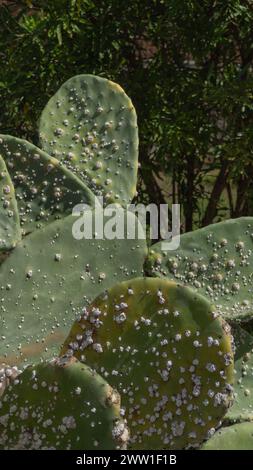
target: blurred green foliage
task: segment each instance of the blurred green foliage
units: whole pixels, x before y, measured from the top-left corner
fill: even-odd
[[[48,99],[65,80],[76,74],[93,73],[115,80],[124,88],[133,101],[138,113],[140,136],[140,169],[139,198],[143,201],[160,203],[180,202],[186,231],[227,217],[253,214],[253,41],[253,0],[76,0],[38,1],[0,2],[0,131],[29,139],[36,143],[37,137],[36,129],[38,117]]]

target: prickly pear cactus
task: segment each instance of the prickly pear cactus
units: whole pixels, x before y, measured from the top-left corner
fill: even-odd
[[[0,263],[1,265],[1,260],[4,256],[5,251],[12,249],[21,238],[21,233],[20,228],[18,211],[14,188],[9,174],[7,170],[6,166],[1,154],[1,146],[0,149]]]
[[[208,226],[181,236],[180,248],[175,251],[162,252],[161,242],[153,245],[146,263],[146,273],[151,276],[164,276],[175,279],[191,286],[214,302],[217,308],[228,321],[246,322],[252,318],[253,310],[253,288],[252,284],[253,274],[253,217],[244,217],[237,219],[233,219]]]
[[[236,350],[235,357],[235,371],[234,394],[234,401],[233,405],[229,410],[225,418],[225,423],[234,423],[244,421],[253,421],[253,337],[243,329],[237,326],[236,327],[233,332]]]
[[[20,221],[23,233],[24,234],[31,232],[55,220],[63,217],[71,213],[73,207],[77,204],[83,203],[93,207],[95,198],[92,192],[74,175],[56,159],[51,157],[41,150],[27,141],[6,135],[0,135],[0,153],[5,161],[14,186],[20,217]]]
[[[203,445],[202,450],[253,450],[253,423],[245,422],[225,427],[216,432],[212,438],[210,439]]]
[[[209,301],[188,288],[164,279],[137,278],[117,285],[97,298],[84,312],[79,321],[74,324],[62,350],[62,354],[72,355],[87,363],[108,380],[120,393],[131,435],[131,449],[160,449],[164,448],[177,449],[198,446],[213,430],[219,423],[231,403],[231,386],[233,374],[233,361],[229,326],[218,317]]]
[[[138,149],[138,134],[136,113],[131,101],[119,85],[106,79],[91,75],[79,75],[68,80],[49,101],[42,113],[39,129],[41,146],[48,153],[63,162],[91,188],[96,195],[104,196],[107,202],[118,202],[124,206],[131,201],[136,192]]]
[[[0,370],[0,399],[3,394],[6,388],[7,387],[12,383],[14,382],[15,384],[16,377],[22,372],[15,366],[13,367],[1,367]]]
[[[120,395],[108,385],[106,381],[86,366],[74,360],[61,360],[28,368],[19,376],[16,384],[8,387],[1,402],[0,413],[0,449],[48,449],[81,450],[104,449],[118,449],[126,446],[128,438],[128,430],[125,423],[120,416]]]
[[[110,287],[120,280],[130,279],[142,274],[143,263],[147,253],[145,240],[126,239],[129,227],[126,223],[122,239],[114,240],[92,238],[91,240],[74,238],[72,233],[74,217],[68,216],[26,236],[1,266],[0,275],[0,289],[1,293],[0,314],[0,329],[1,333],[0,352],[0,364],[20,365],[27,361],[37,362],[58,354],[59,347],[63,342],[72,324],[80,313],[83,306],[94,298],[105,289]],[[134,215],[130,213],[125,214],[122,208],[121,216],[126,217],[129,224],[140,228]]]

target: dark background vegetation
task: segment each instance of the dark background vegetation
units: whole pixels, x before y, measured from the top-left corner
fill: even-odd
[[[138,192],[139,201],[160,203],[181,203],[183,223],[186,231],[226,218],[253,214],[253,14],[253,0],[60,0],[32,1],[0,1],[0,132],[11,134],[37,142],[36,124],[41,111],[49,98],[65,80],[76,74],[94,73],[117,81],[132,99],[137,110],[140,135],[140,172]]]

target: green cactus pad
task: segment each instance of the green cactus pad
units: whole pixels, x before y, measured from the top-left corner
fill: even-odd
[[[89,368],[81,363],[62,359],[46,364],[39,365],[35,368],[29,367],[19,376],[16,384],[8,387],[1,402],[0,413],[0,449],[17,449],[21,450],[42,449],[61,449],[65,450],[76,449],[88,450],[97,449],[118,449],[126,445],[128,438],[128,430],[125,423],[120,417],[120,398],[117,392],[110,387],[107,382]]]
[[[24,234],[31,232],[36,228],[40,228],[48,223],[65,216],[71,213],[73,207],[77,204],[84,203],[93,207],[95,197],[91,191],[74,175],[58,161],[27,141],[6,135],[0,135],[0,154],[4,159],[14,185],[19,210],[21,226]]]
[[[210,298],[227,321],[246,322],[252,318],[253,312],[253,222],[253,217],[238,218],[219,223],[182,235],[179,248],[174,251],[162,251],[161,241],[153,246],[146,262],[146,273],[151,276],[164,276],[175,279],[196,288],[198,292]]]
[[[253,423],[246,422],[222,428],[214,434],[214,436],[206,442],[203,446],[201,450],[253,450]]]
[[[37,362],[58,354],[58,348],[63,342],[72,324],[84,305],[95,298],[99,293],[115,284],[119,280],[125,280],[142,275],[143,262],[147,253],[145,240],[119,239],[114,240],[84,239],[78,240],[73,237],[72,232],[74,217],[68,216],[28,235],[16,248],[0,267],[0,329],[1,333],[0,350],[0,362],[12,365],[22,364],[25,360]],[[128,221],[137,225],[137,220],[133,214],[128,213]],[[130,226],[125,225],[125,234]]]
[[[233,405],[229,410],[225,418],[225,422],[234,423],[244,421],[253,421],[253,337],[237,325],[233,333],[236,351],[235,358],[235,372],[234,395],[234,401]]]
[[[106,79],[91,75],[79,75],[72,78],[62,85],[55,95],[51,98],[42,113],[39,127],[41,147],[51,155],[59,159],[82,179],[92,190],[96,195],[104,196],[107,202],[118,202],[124,206],[131,201],[136,192],[138,149],[138,133],[136,113],[131,101],[119,85]]]
[[[6,167],[5,163],[1,155],[1,149],[0,152],[0,265],[2,260],[4,257],[4,252],[13,248],[20,239],[21,237],[21,232],[20,228],[18,211],[14,188],[9,174]],[[1,147],[1,138],[0,140],[0,149]]]
[[[139,278],[116,285],[96,299],[84,312],[80,320],[74,324],[61,353],[72,355],[87,363],[108,380],[120,393],[131,436],[131,449],[177,449],[198,446],[219,423],[231,402],[231,385],[233,373],[233,361],[231,349],[230,327],[217,316],[208,300],[188,288],[164,279]]]

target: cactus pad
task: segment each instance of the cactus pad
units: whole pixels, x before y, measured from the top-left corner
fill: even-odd
[[[49,101],[42,113],[39,130],[41,146],[46,152],[60,160],[74,172],[92,189],[95,194],[105,197],[107,202],[117,201],[124,206],[132,199],[136,192],[138,147],[138,134],[136,114],[132,103],[120,86],[106,79],[90,75],[80,75],[71,78],[65,83],[61,87]]]
[[[252,268],[253,262],[253,217],[243,217],[222,222],[182,235],[179,249],[167,252],[162,251],[161,243],[153,245],[146,263],[146,271],[149,276],[165,276],[194,287],[202,294],[209,297],[227,321],[247,322],[252,317],[253,309],[253,272]]]
[[[21,238],[21,233],[20,228],[18,211],[14,188],[9,174],[7,170],[6,166],[1,154],[1,138],[0,141],[0,265],[5,251],[12,249]]]
[[[60,359],[47,364],[41,364],[35,368],[29,367],[19,376],[16,384],[8,387],[2,400],[0,411],[0,449],[43,449],[62,449],[66,450],[75,449],[114,449],[125,447],[128,439],[128,431],[124,421],[120,417],[120,396],[101,377],[86,366],[77,361]]]
[[[229,326],[215,314],[209,301],[188,288],[164,279],[138,278],[117,285],[97,298],[84,312],[80,320],[74,324],[61,353],[72,355],[87,363],[108,380],[120,393],[131,436],[131,448],[136,449],[160,449],[164,448],[177,449],[198,446],[213,428],[217,426],[231,402],[231,386],[233,367]]]
[[[68,216],[26,236],[0,267],[0,289],[1,293],[0,314],[0,329],[1,333],[0,352],[0,362],[12,365],[20,364],[27,360],[36,362],[57,355],[59,346],[64,340],[72,324],[85,305],[105,289],[111,287],[118,280],[130,279],[142,274],[143,263],[146,255],[146,240],[119,239],[121,240],[73,239],[72,230],[74,217]],[[138,221],[133,214],[128,213],[129,219],[134,225]]]
[[[63,217],[71,213],[73,207],[77,204],[84,203],[94,207],[94,194],[83,183],[56,159],[51,157],[41,150],[27,141],[10,136],[4,135],[0,135],[0,154],[4,159],[14,185],[19,210],[21,226],[25,234],[31,232],[36,228],[40,228],[44,225],[55,220]]]
[[[253,337],[240,327],[237,326],[233,332],[236,350],[235,359],[235,371],[234,394],[234,401],[233,405],[229,410],[225,418],[225,422],[232,423],[246,421],[253,421]]]
[[[203,445],[202,450],[253,450],[253,423],[245,422],[222,428],[214,434],[214,436],[210,439]]]

